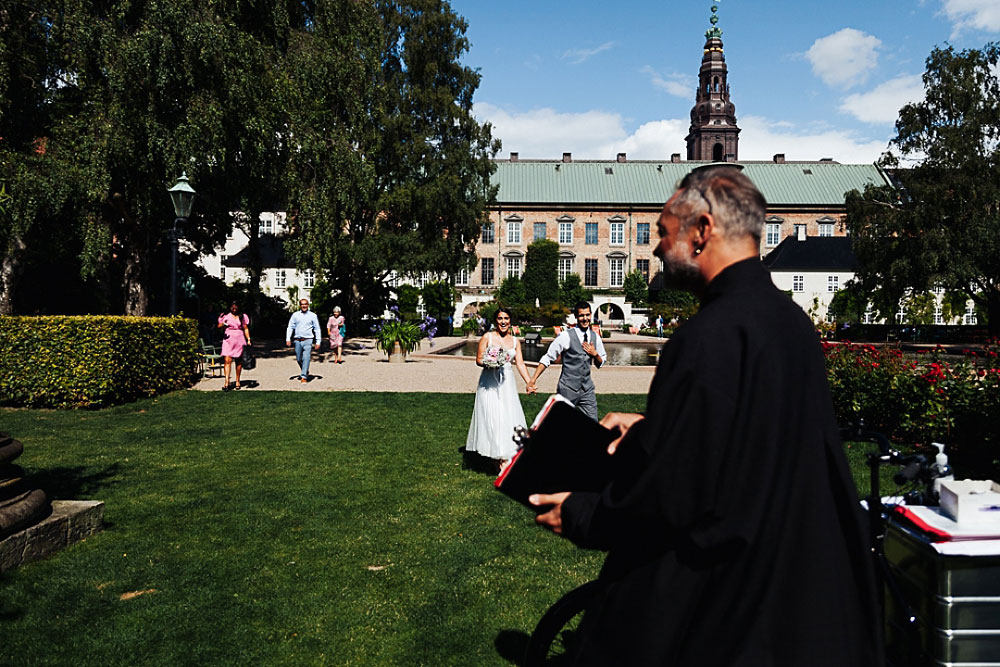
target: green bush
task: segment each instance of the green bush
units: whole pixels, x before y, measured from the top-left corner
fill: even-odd
[[[101,316],[57,316],[23,317],[0,317],[0,405],[55,408],[94,408],[120,404],[190,386],[194,380],[197,363],[197,326],[195,320],[180,318]]]

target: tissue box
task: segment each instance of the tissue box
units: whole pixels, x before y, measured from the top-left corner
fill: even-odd
[[[1000,522],[1000,485],[990,480],[941,480],[940,485],[940,508],[943,513],[959,523]]]

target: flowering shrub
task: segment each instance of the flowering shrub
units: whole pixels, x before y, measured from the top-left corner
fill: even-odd
[[[897,442],[915,445],[925,445],[933,441],[946,443],[951,453],[976,466],[993,464],[1000,456],[1000,362],[997,349],[998,341],[992,341],[980,351],[968,350],[959,357],[948,357],[940,346],[908,357],[895,347],[876,347],[871,345],[823,343],[831,392],[838,421],[843,424],[863,419],[866,426],[886,433]]]

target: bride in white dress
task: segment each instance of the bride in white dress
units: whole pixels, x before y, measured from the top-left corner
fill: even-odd
[[[515,426],[526,426],[526,421],[520,401],[512,366],[515,366],[527,386],[530,379],[522,357],[520,341],[513,336],[511,329],[511,312],[502,306],[497,311],[494,320],[496,330],[485,334],[479,342],[476,363],[483,368],[478,384],[474,408],[465,449],[498,461],[501,467],[516,453],[516,446],[512,439]]]

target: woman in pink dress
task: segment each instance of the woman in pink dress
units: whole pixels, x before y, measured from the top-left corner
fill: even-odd
[[[340,307],[336,306],[333,311],[333,315],[329,319],[327,325],[327,329],[329,337],[330,350],[335,353],[334,363],[343,363],[342,356],[342,347],[345,330],[344,329],[345,318],[342,316]]]
[[[229,311],[220,315],[218,319],[218,327],[223,330],[223,341],[221,354],[224,358],[224,370],[225,382],[222,388],[225,391],[229,389],[230,368],[235,359],[235,389],[239,390],[241,386],[242,356],[244,345],[250,345],[249,322],[248,316],[241,312],[238,304],[234,301],[229,307]]]

